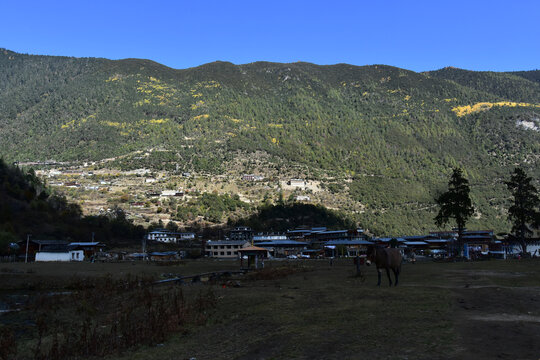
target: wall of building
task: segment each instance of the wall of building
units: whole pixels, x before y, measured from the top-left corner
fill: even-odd
[[[81,250],[75,250],[77,251],[63,252],[36,252],[35,262],[44,262],[65,261],[84,261],[84,252]]]

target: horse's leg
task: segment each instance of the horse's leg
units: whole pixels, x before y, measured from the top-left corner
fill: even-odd
[[[379,269],[377,269],[378,277],[378,281],[377,286],[380,286],[381,282],[381,270]]]
[[[400,268],[394,268],[393,271],[395,279],[395,284],[393,285],[397,286],[398,285],[399,269]]]
[[[392,282],[389,269],[387,266],[386,271],[389,282],[389,286],[392,286]]]

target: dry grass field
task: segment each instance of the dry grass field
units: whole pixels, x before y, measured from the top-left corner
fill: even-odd
[[[339,359],[536,359],[540,358],[540,261],[535,259],[465,263],[431,263],[403,264],[400,286],[390,288],[384,278],[381,288],[376,287],[376,270],[372,267],[363,267],[364,279],[355,277],[352,261],[343,259],[330,264],[326,260],[267,261],[265,270],[201,283],[152,285],[152,281],[172,274],[189,275],[212,271],[240,268],[237,262],[202,260],[163,265],[138,263],[0,264],[0,303],[5,307],[19,307],[21,311],[0,313],[1,346],[0,358],[60,358],[105,357],[109,359]],[[86,349],[80,349],[65,345],[68,339]]]

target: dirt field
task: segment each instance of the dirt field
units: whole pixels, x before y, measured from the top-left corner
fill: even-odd
[[[267,262],[264,273],[210,283],[182,285],[186,297],[212,288],[217,300],[215,307],[209,310],[205,324],[191,324],[156,346],[140,346],[121,353],[111,354],[110,359],[362,359],[540,359],[540,260],[491,261],[471,263],[430,263],[404,264],[400,286],[389,288],[384,278],[381,288],[376,287],[376,273],[374,268],[364,267],[365,280],[355,277],[351,260],[335,261],[333,266],[322,260]],[[237,269],[238,265],[233,261],[189,261],[178,266],[160,266],[153,264],[0,264],[0,301],[9,294],[32,291],[58,289],[75,278],[98,277],[108,272],[115,278],[144,274],[158,279],[164,274],[193,274],[216,270]],[[0,314],[0,326],[17,320],[17,313]],[[289,267],[293,270],[279,272]],[[163,285],[170,288],[178,285]]]

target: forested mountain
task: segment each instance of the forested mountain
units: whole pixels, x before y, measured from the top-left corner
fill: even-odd
[[[539,176],[540,133],[533,126],[540,126],[540,85],[537,71],[508,73],[476,72],[450,68],[420,73],[383,65],[355,66],[344,64],[322,66],[306,63],[283,64],[263,62],[240,65],[218,62],[182,70],[175,70],[147,60],[128,59],[119,61],[26,55],[0,50],[0,150],[6,160],[96,160],[148,149],[161,150],[126,157],[116,162],[117,166],[173,168],[177,162],[182,170],[221,173],[235,156],[263,152],[275,163],[300,164],[313,170],[312,174],[331,174],[337,178],[353,178],[346,188],[352,198],[367,205],[366,221],[392,226],[392,218],[404,218],[417,228],[429,218],[434,194],[444,187],[451,167],[462,166],[472,183],[480,208],[479,225],[496,227],[504,213],[504,192],[499,180],[508,176],[515,164],[522,164]]]

